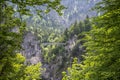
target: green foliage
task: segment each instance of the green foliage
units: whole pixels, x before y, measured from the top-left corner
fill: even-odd
[[[69,74],[65,74],[63,78],[63,80],[119,80],[120,78],[120,53],[120,35],[119,37],[120,31],[120,16],[119,18],[120,12],[120,1],[118,0],[105,0],[101,2],[97,5],[96,9],[102,11],[103,14],[102,15],[97,17],[94,22],[96,22],[95,23],[92,30],[85,36],[85,39],[86,41],[84,45],[86,46],[86,50],[87,50],[86,54],[84,55],[84,59],[85,59],[81,64],[79,63],[74,63],[70,69],[68,69]],[[74,66],[73,65],[79,65],[79,67],[77,68]]]
[[[18,61],[18,65],[16,62],[14,63],[14,59],[16,60],[16,53],[20,50],[20,46],[23,32],[22,34],[22,32],[24,29],[25,24],[21,22],[18,18],[13,17],[13,15],[14,11],[12,7],[6,5],[6,3],[2,3],[4,4],[0,4],[0,9],[2,13],[0,16],[1,17],[2,17],[0,21],[0,51],[1,49],[0,54],[0,78],[3,80],[3,79],[8,80],[12,78],[13,77],[15,76],[13,75],[17,75],[18,69],[17,71],[17,65],[18,67],[19,68],[20,66]],[[16,64],[16,66],[14,65],[12,64],[15,64]],[[19,58],[18,55],[17,58]],[[9,65],[9,69],[8,67]]]
[[[87,32],[91,30],[91,22],[89,20],[89,16],[86,16],[86,19],[83,21],[77,22],[77,21],[72,25],[71,26],[69,30],[68,29],[69,33],[69,37],[71,38],[75,35],[79,35],[80,34],[83,32]]]
[[[60,6],[60,0],[53,0],[55,1],[47,0],[25,0],[27,1],[21,0],[0,0],[0,51],[0,80],[31,80],[36,80],[40,79],[40,71],[42,70],[39,70],[41,66],[41,64],[39,63],[36,65],[27,66],[27,67],[23,64],[25,59],[24,57],[19,54],[15,54],[17,53],[21,50],[21,46],[22,38],[25,28],[26,24],[22,21],[23,20],[16,17],[15,13],[19,13],[21,19],[22,14],[23,15],[27,15],[31,14],[31,13],[30,9],[27,8],[28,6],[34,8],[37,13],[41,12],[42,11],[36,8],[34,7],[39,6],[46,5],[46,9],[45,12],[49,12],[52,8],[53,9],[59,13],[60,14],[61,14],[61,10],[64,8],[61,4]],[[43,10],[42,10],[43,13],[45,11]],[[17,5],[17,9],[16,7]]]
[[[9,59],[5,58],[1,60],[0,60],[2,64],[0,66],[0,73],[1,71],[0,79],[3,80],[8,80],[10,79],[17,80],[15,79],[17,75],[18,77],[18,74],[21,70],[22,66],[23,68],[23,63],[25,59],[24,57],[19,54],[18,54],[13,58],[9,57],[7,58]],[[10,61],[7,61],[8,60]]]
[[[54,1],[48,0],[36,0],[38,1],[31,0],[21,1],[11,0],[13,1],[8,0],[5,2],[13,3],[12,4],[12,6],[17,5],[17,7],[15,11],[18,12],[23,15],[24,13],[24,15],[28,15],[31,14],[31,10],[28,8],[26,7],[30,6],[29,7],[34,9],[37,13],[37,14],[41,15],[41,12],[43,12],[47,13],[51,11],[51,9],[53,9],[61,15],[61,13],[62,15],[61,10],[65,8],[64,6],[60,4],[60,1],[62,0],[52,0]],[[35,7],[40,6],[44,6],[42,5],[46,5],[45,10],[38,8]],[[4,2],[0,2],[3,3],[6,1],[2,1]]]
[[[26,77],[22,80],[40,80],[41,78],[40,79],[41,75],[41,71],[42,71],[41,67],[41,63],[37,63],[36,65],[31,65],[26,67],[24,71],[25,71],[24,77]]]
[[[91,24],[89,20],[89,16],[87,15],[85,20],[84,21],[85,26],[84,30],[86,31],[90,31],[91,29]]]
[[[79,69],[80,70],[81,70],[80,65],[79,63],[78,65],[77,58],[74,58],[74,59],[71,69],[69,66],[67,73],[65,72],[62,73],[64,77],[63,76],[62,80],[81,80],[81,78],[79,77],[81,77]]]
[[[39,63],[35,65],[26,66],[24,65],[25,57],[24,57],[19,53],[18,52],[14,58],[10,58],[9,56],[9,64],[7,60],[8,59],[3,58],[5,59],[0,61],[3,63],[0,65],[0,69],[1,75],[0,76],[0,80],[12,80],[10,79],[15,80],[31,80],[29,79],[35,80],[33,79],[38,80],[40,80],[41,72],[42,71],[41,64]]]

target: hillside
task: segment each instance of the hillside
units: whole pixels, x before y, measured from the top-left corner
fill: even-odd
[[[120,35],[120,0],[0,0],[0,80],[120,80]],[[94,11],[89,11],[93,8],[94,6]],[[62,11],[63,15],[60,15]]]
[[[62,0],[61,3],[62,4],[67,8],[61,12],[64,14],[60,16],[53,10],[49,13],[47,15],[43,13],[42,15],[43,17],[41,18],[37,15],[34,14],[34,16],[28,17],[24,16],[23,19],[27,20],[28,24],[28,26],[32,26],[30,25],[34,26],[35,24],[35,26],[50,27],[58,27],[56,28],[60,27],[64,28],[68,27],[77,20],[79,21],[80,20],[84,20],[87,14],[88,16],[89,14],[89,17],[95,16],[98,14],[94,11],[91,11],[91,9],[95,4],[96,3],[101,0],[88,0],[90,1],[85,0],[81,1],[83,0]]]
[[[88,27],[90,27],[90,24],[88,20],[86,24],[86,17],[88,18],[87,14],[90,17],[98,15],[96,13],[96,12],[89,11],[95,4],[97,1],[93,0],[89,1],[71,0],[65,0],[67,1],[63,1],[60,3],[64,4],[67,9],[63,10],[63,15],[61,16],[59,16],[56,12],[52,11],[46,15],[42,15],[44,16],[41,18],[37,15],[35,15],[31,17],[26,18],[28,22],[28,25],[27,30],[31,32],[35,37],[37,37],[36,41],[34,39],[28,44],[33,44],[34,47],[31,46],[29,50],[29,45],[27,46],[27,43],[23,43],[23,44],[28,47],[27,49],[26,47],[25,51],[31,51],[31,49],[34,51],[36,51],[35,46],[41,45],[40,46],[40,48],[36,50],[38,50],[38,52],[33,53],[29,52],[25,53],[24,54],[29,57],[27,62],[27,64],[29,60],[29,63],[36,63],[36,61],[41,61],[44,69],[45,67],[46,71],[42,73],[42,78],[45,80],[61,80],[62,78],[62,72],[68,68],[66,67],[70,67],[72,63],[74,57],[78,57],[80,61],[82,59],[81,55],[85,52],[85,48],[83,46],[82,48],[83,42],[79,40],[83,37],[79,35],[79,34],[86,29],[90,30],[89,29],[91,28],[87,28]],[[53,44],[43,45],[43,43],[48,43],[50,42],[61,43],[65,43],[65,45]],[[24,42],[28,42],[27,38],[26,40],[25,38]],[[29,37],[31,36],[25,35],[25,37]],[[82,27],[86,27],[86,28],[85,28],[82,30]],[[38,44],[34,44],[36,42],[37,40]],[[66,31],[67,27],[69,29]],[[84,26],[84,25],[88,25],[89,26]],[[80,28],[81,30],[79,30]],[[81,22],[82,21],[84,22]],[[29,35],[29,32],[28,33]],[[37,54],[39,55],[36,55]],[[32,60],[34,61],[31,61]]]

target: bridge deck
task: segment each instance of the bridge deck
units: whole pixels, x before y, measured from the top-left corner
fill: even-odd
[[[41,45],[65,45],[67,43],[60,43],[56,42],[52,42],[50,43],[41,43]]]

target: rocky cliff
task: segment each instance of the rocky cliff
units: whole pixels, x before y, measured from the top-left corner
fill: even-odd
[[[78,38],[78,35],[74,35],[65,42],[67,44],[65,45],[56,45],[54,49],[52,50],[48,49],[48,57],[46,57],[50,59],[50,61],[49,62],[45,61],[44,54],[46,53],[42,52],[42,48],[40,46],[41,44],[37,36],[29,31],[30,32],[26,32],[23,39],[24,39],[22,45],[23,50],[21,52],[26,58],[26,64],[35,64],[39,62],[41,62],[44,68],[46,68],[46,70],[47,71],[43,72],[42,77],[43,80],[61,80],[62,78],[62,71],[64,71],[70,66],[71,66],[73,58],[76,57],[78,57],[80,62],[81,59],[82,61],[81,54],[84,53],[85,49],[83,46],[82,48],[83,42],[79,41],[83,36],[80,36],[80,38]],[[61,26],[67,27],[73,23],[77,20],[85,20],[83,19],[87,16],[85,15],[94,16],[97,14],[94,12],[89,12],[90,8],[94,6],[96,2],[100,1],[94,0],[85,1],[81,0],[62,0],[62,4],[66,5],[67,9],[63,11],[63,16],[59,16],[53,11],[43,17],[43,19],[38,19],[38,17],[32,17],[28,18],[28,21],[29,25],[33,25],[36,26],[32,28],[35,28],[39,26],[43,26],[42,27],[47,24],[47,27],[58,27],[58,25]],[[52,58],[50,57],[55,56]],[[35,22],[36,20],[37,22],[37,23]]]
[[[41,61],[41,50],[39,40],[38,41],[37,36],[30,32],[27,32],[24,34],[22,46],[23,50],[21,51],[22,55],[26,57],[26,64],[35,64]]]

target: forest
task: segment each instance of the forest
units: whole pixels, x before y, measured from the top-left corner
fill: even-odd
[[[120,80],[120,0],[0,0],[0,80]]]

